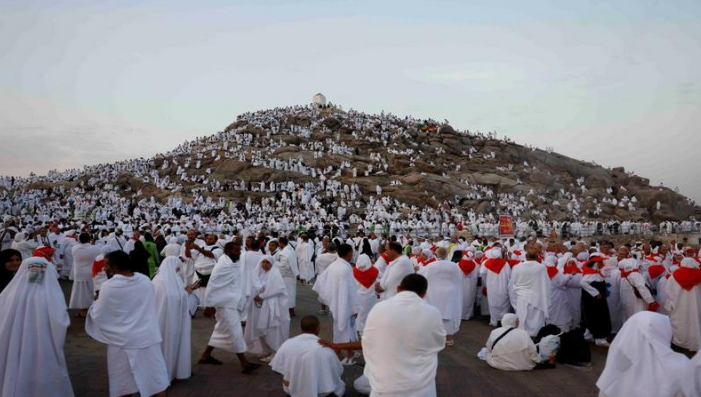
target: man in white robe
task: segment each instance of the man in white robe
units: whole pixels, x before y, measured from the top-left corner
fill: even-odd
[[[192,292],[192,287],[185,288],[179,274],[181,263],[181,259],[176,256],[171,256],[164,259],[153,281],[160,332],[163,340],[162,349],[170,381],[177,379],[188,379],[191,375],[191,318],[189,313],[188,294]]]
[[[280,237],[277,241],[271,240],[269,243],[269,248],[279,265],[279,269],[282,275],[286,285],[289,299],[288,305],[290,317],[295,317],[296,295],[297,284],[296,279],[299,275],[299,270],[297,266],[297,262],[294,249],[290,245],[286,237]]]
[[[193,282],[200,280],[201,287],[194,292],[204,308],[206,292],[206,282],[211,274],[217,262],[223,253],[222,247],[218,243],[218,235],[211,233],[206,235],[203,244],[193,243],[189,250],[184,247],[183,251],[184,259],[188,259],[188,252],[194,259],[194,267],[195,273]],[[208,317],[212,316],[212,309],[205,308],[204,314]]]
[[[674,332],[673,344],[695,352],[701,350],[701,272],[698,262],[691,258],[683,258],[680,266],[667,281],[665,287],[666,291],[665,306],[669,314],[670,321]]]
[[[323,273],[328,267],[332,263],[338,258],[337,251],[336,247],[334,242],[328,242],[323,250],[316,257],[315,263],[317,276]]]
[[[248,352],[260,357],[262,362],[270,362],[279,348],[289,337],[290,318],[287,309],[287,291],[282,277],[272,256],[261,256],[253,273],[255,277],[252,289],[254,296],[253,300],[254,304],[249,307],[248,322],[244,332],[244,338],[248,348]]]
[[[345,395],[345,385],[342,378],[343,368],[333,350],[320,345],[318,335],[320,331],[319,320],[313,316],[307,316],[302,318],[300,323],[303,333],[286,341],[280,348],[270,364],[271,368],[283,376],[283,389],[285,393],[293,397],[307,397],[326,396],[332,393],[339,397]]]
[[[2,354],[0,361],[0,395],[7,397],[44,396],[74,396],[66,364],[64,353],[66,333],[70,320],[55,266],[43,257],[33,256],[24,260],[14,277],[0,295],[0,350]]]
[[[183,259],[183,263],[181,267],[181,272],[180,274],[183,281],[184,285],[190,285],[196,281],[195,268],[195,262],[200,254],[198,250],[194,248],[202,246],[206,243],[201,240],[197,239],[197,232],[191,228],[186,234],[187,238],[181,249],[180,257]]]
[[[101,286],[99,298],[90,306],[85,326],[86,333],[96,340],[109,346],[107,354],[110,391],[110,397],[129,395],[137,392],[145,396],[165,396],[165,391],[170,383],[161,345],[162,339],[160,332],[156,310],[154,287],[149,278],[139,273],[134,273],[129,256],[122,251],[114,251],[105,256],[105,271],[110,279]]]
[[[207,347],[199,359],[200,364],[222,365],[222,362],[214,358],[211,354],[215,347],[236,354],[241,365],[243,374],[249,374],[261,366],[259,364],[249,363],[244,354],[247,349],[240,320],[239,303],[242,291],[242,282],[240,265],[241,247],[240,243],[231,241],[224,246],[224,254],[220,258],[211,274],[205,299],[205,306],[216,308],[216,323]]]
[[[92,267],[95,260],[100,254],[100,249],[96,246],[91,244],[89,233],[82,233],[79,237],[80,244],[74,245],[71,250],[72,251],[73,265],[72,269],[73,273],[73,282],[69,306],[70,309],[80,309],[81,311],[76,317],[86,317],[88,307],[93,303],[94,293],[92,274]]]
[[[360,307],[360,302],[350,261],[354,253],[353,247],[347,244],[342,244],[338,250],[339,258],[326,269],[318,278],[312,289],[318,293],[321,301],[328,306],[333,317],[333,343],[345,343],[357,340],[357,334],[355,324]]]
[[[404,278],[398,287],[399,293],[391,298],[377,304],[369,314],[362,338],[362,343],[366,364],[364,373],[370,384],[372,391],[371,396],[396,397],[402,396],[423,397],[436,397],[435,379],[438,362],[438,354],[445,346],[445,333],[440,312],[434,307],[426,303],[423,298],[426,294],[428,283],[422,275],[410,274]]]
[[[429,304],[437,308],[441,313],[443,325],[447,335],[446,345],[451,346],[454,344],[453,335],[459,331],[462,314],[462,272],[456,263],[446,260],[448,253],[445,248],[438,248],[435,254],[438,260],[424,267],[423,275],[425,276],[428,282],[428,290],[426,300]]]
[[[249,310],[255,291],[254,292],[257,277],[256,273],[256,269],[260,261],[264,256],[260,249],[260,241],[253,239],[250,243],[250,250],[246,251],[242,254],[242,261],[243,265],[241,269],[242,273],[242,298],[239,305],[239,311],[241,314],[241,321],[246,324]]]
[[[519,319],[519,328],[527,331],[530,336],[535,337],[545,324],[545,320],[549,315],[551,285],[546,267],[537,262],[538,256],[537,246],[528,246],[526,254],[526,262],[519,264],[512,269],[509,285],[509,291],[511,304],[514,308]]]
[[[397,242],[392,242],[388,244],[388,248],[385,253],[389,262],[382,275],[379,282],[375,286],[376,292],[380,294],[381,300],[386,300],[397,294],[397,288],[405,276],[415,273],[410,259],[403,253],[401,244]]]
[[[298,262],[299,276],[302,281],[309,284],[315,275],[313,258],[314,254],[314,246],[312,241],[310,241],[307,234],[303,233],[300,237],[301,240],[295,249],[295,255]]]

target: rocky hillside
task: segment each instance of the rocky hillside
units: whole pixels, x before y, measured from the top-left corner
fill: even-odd
[[[336,109],[315,110],[308,107],[274,109],[244,114],[219,133],[183,144],[173,151],[148,160],[148,177],[122,174],[117,183],[164,200],[173,190],[153,185],[154,175],[180,185],[178,192],[187,198],[189,192],[241,201],[250,197],[257,201],[271,193],[250,191],[236,186],[256,186],[271,182],[318,183],[320,178],[351,186],[356,183],[363,194],[359,200],[367,206],[369,196],[376,195],[380,186],[382,194],[417,207],[450,207],[475,214],[497,214],[510,212],[523,219],[544,219],[553,220],[596,219],[678,221],[701,216],[701,209],[690,200],[667,188],[650,186],[648,179],[627,172],[621,167],[611,169],[485,135],[456,130],[447,124],[383,114],[373,115]],[[89,173],[84,173],[76,180],[87,180]],[[365,209],[353,208],[351,212],[362,213]]]

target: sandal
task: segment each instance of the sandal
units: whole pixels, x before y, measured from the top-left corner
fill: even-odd
[[[207,364],[216,365],[220,365],[223,363],[219,360],[218,360],[211,356],[209,356],[209,357],[205,359],[201,359],[197,362],[200,364]]]
[[[262,366],[259,364],[252,363],[248,363],[245,368],[240,372],[243,374],[249,374]]]

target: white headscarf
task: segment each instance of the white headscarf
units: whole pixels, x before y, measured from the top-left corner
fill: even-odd
[[[669,317],[656,313],[647,311],[643,311],[635,314],[626,321],[610,347],[604,370],[596,384],[601,391],[609,397],[648,396],[674,396],[680,390],[682,374],[689,361],[683,354],[677,353],[670,348],[673,332],[670,322]]]
[[[5,375],[1,382],[12,380],[15,392],[21,395],[74,395],[68,374],[63,350],[67,329],[70,323],[64,296],[58,281],[58,275],[54,265],[43,258],[37,257],[29,257],[22,262],[16,274],[0,295],[0,349],[3,353],[3,358],[0,362],[0,373]],[[0,384],[0,393],[4,394],[8,385]]]
[[[493,248],[492,248],[484,254],[487,258],[492,259],[497,259],[502,257],[502,251],[500,247],[495,247]]]
[[[371,260],[367,254],[360,254],[356,262],[356,268],[361,271],[365,271],[369,269],[372,265],[372,264]]]
[[[181,261],[179,257],[175,256],[167,256],[159,267],[157,273],[152,280],[154,285],[157,289],[162,286],[165,289],[169,291],[184,291],[185,287],[181,278],[178,273],[177,269],[181,266]]]
[[[501,322],[503,327],[506,327],[513,328],[517,327],[518,316],[516,314],[512,313],[506,313],[502,318]]]
[[[700,268],[698,262],[697,262],[692,258],[688,258],[688,257],[681,260],[680,266],[683,267],[695,269],[699,269]]]
[[[618,264],[620,268],[621,268],[628,272],[630,272],[638,269],[639,268],[639,264],[637,260],[633,258],[627,258],[622,260]]]

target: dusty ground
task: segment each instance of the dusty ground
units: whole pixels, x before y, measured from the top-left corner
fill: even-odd
[[[509,397],[546,396],[589,397],[597,395],[595,383],[602,370],[605,359],[606,349],[592,347],[593,364],[591,368],[577,368],[559,365],[556,369],[524,372],[506,372],[495,370],[476,358],[476,354],[485,342],[491,329],[485,320],[475,319],[463,323],[456,339],[456,345],[440,353],[437,380],[438,396],[490,396]],[[281,376],[266,367],[260,369],[253,375],[241,375],[238,361],[233,354],[216,351],[214,355],[225,363],[220,366],[202,366],[195,362],[205,347],[214,325],[214,320],[205,318],[198,312],[192,324],[193,372],[191,379],[174,382],[168,391],[169,396],[209,397],[224,396],[284,396],[281,387]],[[84,320],[72,317],[65,349],[67,363],[76,396],[108,396],[108,385],[106,359],[106,347],[87,336],[84,331]],[[317,314],[318,308],[316,297],[309,286],[298,286],[297,317],[292,320],[291,331],[293,335],[299,334],[299,320],[302,315]],[[352,388],[353,380],[362,373],[362,366],[353,366],[345,368],[344,377],[347,387],[347,396],[360,396]],[[331,317],[322,317],[322,337],[330,338]],[[70,293],[70,282],[61,282],[67,297]]]

